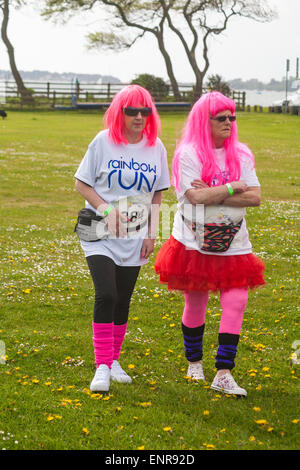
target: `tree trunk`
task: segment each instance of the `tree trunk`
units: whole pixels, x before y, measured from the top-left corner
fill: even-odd
[[[6,46],[9,58],[10,65],[12,73],[16,83],[18,91],[21,96],[22,103],[33,104],[34,100],[31,93],[26,88],[24,84],[21,76],[17,68],[14,55],[14,49],[8,37],[7,32],[8,23],[9,17],[9,0],[4,0],[2,9],[3,13],[3,19],[1,29],[1,36],[3,41]]]
[[[195,87],[194,85],[193,92],[193,100],[194,104],[201,96],[203,91],[203,77],[198,76],[196,80]]]
[[[156,34],[156,36],[158,43],[161,54],[162,53],[166,66],[168,77],[169,77],[174,96],[174,98],[178,101],[179,101],[183,98],[182,97],[180,93],[178,84],[174,74],[173,69],[172,63],[169,55],[165,48],[163,38],[161,34]]]

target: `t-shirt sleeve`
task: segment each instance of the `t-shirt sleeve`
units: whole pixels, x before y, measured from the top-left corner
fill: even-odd
[[[96,149],[95,140],[89,146],[87,151],[82,160],[74,176],[81,181],[93,188],[96,180],[96,176],[99,170],[98,166],[100,160]]]
[[[166,149],[162,145],[161,158],[161,174],[156,186],[155,191],[161,191],[169,188],[170,186],[170,181],[168,165]]]
[[[253,163],[250,159],[245,160],[245,157],[242,161],[241,170],[241,175],[240,180],[241,180],[245,181],[248,186],[251,187],[260,187],[260,184],[258,179],[256,173]]]
[[[177,196],[179,199],[184,196],[185,192],[190,189],[195,189],[191,184],[194,179],[201,179],[202,170],[202,166],[193,148],[187,147],[182,149],[180,156],[179,165],[179,174],[180,188],[177,192]]]

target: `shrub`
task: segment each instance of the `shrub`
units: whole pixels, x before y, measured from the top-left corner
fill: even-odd
[[[131,83],[133,84],[137,84],[146,88],[157,101],[167,98],[169,91],[169,86],[165,83],[163,79],[154,76],[149,74],[141,74],[135,78]]]

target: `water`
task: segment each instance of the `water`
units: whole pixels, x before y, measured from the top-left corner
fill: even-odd
[[[245,91],[246,93],[246,105],[254,106],[255,105],[267,107],[272,105],[274,101],[283,100],[285,99],[285,90],[283,91],[274,91],[264,90],[260,91],[254,90],[237,90],[240,91]],[[291,92],[288,93],[291,94]]]

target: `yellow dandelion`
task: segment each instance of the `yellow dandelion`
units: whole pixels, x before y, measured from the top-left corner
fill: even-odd
[[[150,402],[142,402],[140,405],[144,408],[151,406],[152,406],[152,403]]]
[[[258,420],[254,421],[258,424],[263,425],[267,424],[267,420],[263,419]]]
[[[90,395],[92,399],[99,399],[103,397],[103,395],[98,393],[93,393]]]
[[[299,419],[295,419],[293,420],[292,421],[293,424],[298,424],[299,423]]]
[[[203,413],[204,416],[208,416],[210,414],[209,410],[204,410]]]
[[[255,435],[254,437],[253,435],[249,437],[249,441],[252,442],[254,442],[256,440]]]
[[[145,448],[144,444],[143,446],[140,446],[136,449],[139,450],[144,450]]]
[[[167,426],[168,427],[164,427],[163,430],[167,432],[169,432],[173,429],[171,427]]]
[[[253,407],[253,410],[257,412],[260,412],[261,410],[261,408],[259,407]]]
[[[47,417],[47,421],[49,422],[53,420],[54,418],[54,416],[50,415]]]
[[[89,435],[89,430],[85,427],[83,427],[82,430],[85,435]]]

